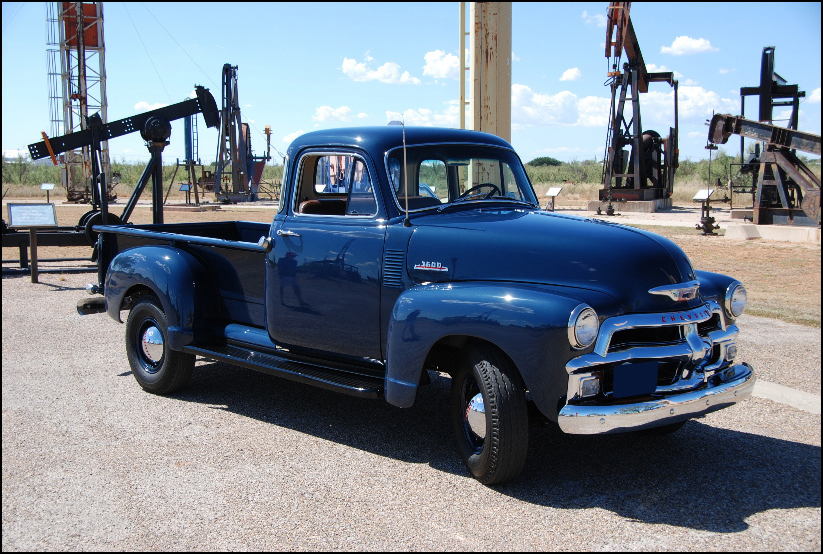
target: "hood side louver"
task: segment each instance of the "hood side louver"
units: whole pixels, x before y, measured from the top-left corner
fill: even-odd
[[[403,280],[402,276],[405,269],[405,251],[401,250],[386,250],[384,258],[383,279],[383,286],[393,288],[403,288]]]

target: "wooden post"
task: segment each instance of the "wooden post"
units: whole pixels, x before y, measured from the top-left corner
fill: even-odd
[[[37,247],[37,239],[36,228],[32,227],[29,231],[30,239],[30,255],[31,259],[30,263],[31,267],[31,283],[38,283],[38,270]]]

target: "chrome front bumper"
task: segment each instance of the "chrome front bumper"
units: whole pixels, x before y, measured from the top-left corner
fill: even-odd
[[[645,401],[596,405],[583,402],[579,404],[567,404],[559,413],[558,422],[562,431],[571,434],[600,434],[630,431],[660,426],[693,418],[727,407],[750,397],[756,380],[753,370],[746,364],[736,364],[718,372],[706,380],[703,385],[692,391],[671,394]]]

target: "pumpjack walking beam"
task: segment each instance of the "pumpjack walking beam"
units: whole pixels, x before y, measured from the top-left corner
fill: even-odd
[[[108,203],[105,195],[99,193],[106,190],[105,175],[101,170],[98,162],[100,158],[101,142],[138,131],[146,142],[152,157],[127,204],[121,217],[116,219],[120,222],[127,221],[150,177],[153,181],[153,220],[155,224],[163,222],[162,169],[162,161],[161,154],[171,133],[171,121],[202,112],[208,127],[214,127],[220,122],[215,100],[207,88],[196,86],[196,98],[105,124],[96,113],[88,118],[88,129],[35,143],[28,146],[30,154],[33,160],[64,152],[86,146],[93,150],[93,185],[96,189],[100,199],[100,213],[94,215],[94,224],[109,224]],[[93,219],[91,216],[86,223],[87,227]]]
[[[821,136],[814,134],[754,121],[726,114],[716,114],[709,124],[709,141],[715,144],[725,144],[732,134],[767,142],[766,151],[759,157],[760,167],[753,209],[753,221],[758,224],[775,222],[785,218],[787,223],[820,225],[821,195],[821,180],[794,154],[795,150],[821,155]],[[778,196],[773,203],[780,204],[780,208],[768,206],[763,194],[766,186],[775,188]],[[795,198],[795,191],[801,198]]]

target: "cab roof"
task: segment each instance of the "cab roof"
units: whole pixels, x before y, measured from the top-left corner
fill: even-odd
[[[310,132],[297,137],[288,148],[288,154],[292,159],[296,153],[306,147],[329,146],[351,147],[360,148],[374,154],[380,154],[403,145],[403,127],[399,125],[388,125],[385,126],[338,128]],[[513,150],[512,146],[504,139],[488,133],[460,129],[429,127],[412,127],[406,126],[405,131],[406,146],[427,144],[448,143],[474,144],[499,147]]]

